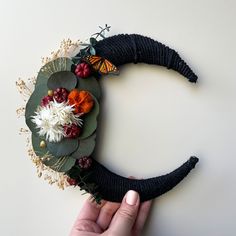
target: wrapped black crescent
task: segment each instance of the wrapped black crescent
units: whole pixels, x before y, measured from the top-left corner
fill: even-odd
[[[163,44],[148,37],[136,34],[120,34],[118,35],[112,36],[104,39],[98,42],[94,47],[96,51],[96,54],[107,59],[117,66],[122,65],[128,63],[142,63],[153,64],[163,66],[174,70],[178,72],[185,77],[191,82],[196,82],[198,78],[197,76],[186,63],[179,55],[176,51]]]
[[[116,66],[118,66],[129,63],[143,63],[163,66],[176,71],[185,77],[191,82],[196,83],[198,78],[197,76],[180,56],[176,51],[163,44],[152,39],[151,38],[136,34],[121,34],[105,38],[97,42],[94,47],[97,55],[110,61]],[[99,193],[104,200],[115,202],[121,202],[125,194],[129,190],[136,190],[140,195],[140,200],[143,202],[157,197],[165,193],[175,187],[178,183],[182,181],[195,166],[198,161],[197,157],[192,156],[191,158],[178,168],[170,173],[161,176],[139,180],[126,178],[118,175],[112,172],[102,165],[97,161],[93,159],[93,163],[91,167],[91,172],[87,180],[97,186],[95,192],[91,192],[94,194]]]
[[[61,188],[69,185],[76,186],[90,194],[96,202],[100,203],[102,199],[114,202],[121,202],[124,196],[128,190],[134,190],[139,193],[141,202],[156,198],[173,188],[184,179],[195,166],[198,161],[197,157],[193,156],[178,168],[170,173],[156,177],[139,180],[126,178],[112,172],[98,162],[95,156],[95,150],[102,93],[99,82],[102,75],[113,74],[119,75],[119,66],[129,63],[143,63],[162,66],[176,71],[193,83],[197,82],[197,76],[176,51],[163,44],[152,39],[138,34],[122,34],[105,38],[102,34],[110,28],[107,24],[100,32],[93,34],[88,43],[79,45],[83,46],[75,57],[68,57],[71,47],[77,52],[77,45],[70,40],[63,41],[59,50],[52,57],[42,60],[46,62],[39,71],[37,77],[29,82],[35,82],[35,87],[25,107],[17,110],[18,115],[24,111],[26,123],[32,134],[29,155],[36,165],[39,177],[43,175],[50,184],[55,183]],[[18,80],[17,85],[21,94],[30,90],[23,80]],[[101,36],[102,40],[97,41]]]
[[[120,176],[110,171],[98,162],[94,160],[93,162],[92,173],[90,177],[90,181],[98,185],[98,189],[96,189],[101,195],[104,200],[116,202],[121,202],[123,197],[128,190],[135,190],[140,194],[140,198],[141,202],[153,199],[165,193],[173,188],[187,176],[189,172],[193,169],[198,161],[197,157],[192,156],[188,161],[172,172],[161,176],[142,180],[130,179]]]

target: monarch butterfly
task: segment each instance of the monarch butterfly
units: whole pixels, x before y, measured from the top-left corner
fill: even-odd
[[[102,74],[119,74],[119,72],[116,66],[111,63],[111,62],[106,59],[99,56],[94,55],[90,55],[83,58],[83,62],[84,61],[90,65],[94,70]]]

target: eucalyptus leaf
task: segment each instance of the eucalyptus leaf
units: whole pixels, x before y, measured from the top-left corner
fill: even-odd
[[[80,46],[87,46],[91,45],[87,43],[84,43],[80,44]]]
[[[94,47],[90,47],[90,49],[89,50],[91,55],[95,55],[96,53],[95,48]]]
[[[80,176],[82,171],[80,167],[78,165],[74,165],[66,174],[71,178],[74,179],[78,179]]]
[[[96,43],[97,45],[97,40],[93,37],[91,37],[90,39],[90,43],[93,47]]]
[[[44,84],[40,84],[42,85],[38,85],[37,90],[36,88],[30,97],[26,105],[25,112],[25,121],[27,125],[33,134],[37,136],[38,129],[37,129],[35,124],[32,121],[32,116],[34,115],[37,110],[37,109],[40,104],[42,98],[47,95],[47,91],[48,91]]]
[[[72,72],[73,70],[73,66],[75,69],[75,65],[80,63],[81,59],[81,57],[79,56],[74,56],[76,57],[72,57],[72,62],[73,60],[74,65],[72,65],[71,69],[72,67]]]
[[[70,59],[65,57],[61,57],[49,62],[42,67],[39,72],[37,78],[35,87],[42,84],[47,85],[47,82],[50,76],[55,73],[61,71],[71,71],[71,66],[73,65],[73,61]]]
[[[101,89],[100,85],[97,80],[93,77],[90,77],[86,78],[79,78],[78,81],[77,88],[80,90],[84,90],[89,92],[93,95],[99,100],[101,96]]]
[[[87,156],[90,156],[92,153],[95,147],[95,144],[96,134],[94,134],[89,137],[85,139],[81,140],[80,140],[78,149],[73,153],[72,154],[71,156],[77,159]]]
[[[87,48],[83,48],[85,49],[81,49],[80,52],[81,57],[85,56],[87,53]]]
[[[32,134],[31,138],[32,142],[33,149],[36,155],[40,157],[44,156],[47,152],[48,154],[48,150],[46,145],[44,148],[40,147],[40,145],[41,141],[45,141],[46,143],[45,139],[42,138],[34,135]]]
[[[39,133],[39,129],[37,127],[36,129],[36,124],[32,122],[32,117],[29,117],[25,119],[25,121],[28,127],[34,136],[39,136],[38,131]]]
[[[43,84],[40,84],[34,91],[30,97],[26,105],[25,116],[27,118],[28,118],[33,115],[37,108],[40,104],[42,98],[47,95],[47,91],[48,91]]]
[[[96,98],[93,96],[94,101],[94,105],[91,111],[82,117],[83,121],[82,133],[81,134],[79,137],[79,141],[80,140],[84,139],[90,136],[96,130],[97,126],[97,119],[99,112],[99,104]]]
[[[78,139],[66,138],[65,137],[62,141],[58,142],[49,142],[47,143],[47,147],[49,151],[53,156],[57,157],[69,155],[77,149],[79,144]]]
[[[70,156],[63,156],[61,157],[49,156],[47,160],[47,158],[43,161],[43,165],[44,164],[54,170],[58,172],[66,172],[68,171],[75,165],[76,159]]]
[[[52,90],[56,90],[58,88],[64,88],[70,91],[71,90],[75,88],[77,83],[77,79],[75,75],[72,72],[68,71],[59,71],[61,72],[57,72],[51,75],[49,79],[47,84],[48,88]]]

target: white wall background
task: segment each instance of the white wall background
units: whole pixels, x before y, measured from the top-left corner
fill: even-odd
[[[110,24],[112,28],[110,35],[121,33],[140,33],[154,38],[176,49],[191,66],[199,76],[199,83],[195,85],[189,83],[176,73],[157,66],[139,65],[128,65],[121,68],[120,77],[103,79],[102,84],[105,95],[101,142],[98,152],[99,160],[112,170],[125,176],[132,175],[140,178],[163,174],[177,167],[192,155],[198,156],[201,160],[196,169],[176,188],[155,201],[144,235],[151,236],[236,236],[235,218],[236,214],[236,173],[235,169],[236,159],[235,137],[236,129],[236,112],[235,103],[236,73],[235,69],[236,57],[236,2],[228,0],[213,0],[209,1],[199,0],[160,1],[156,0],[142,1],[133,1],[121,0],[117,1],[43,0],[38,1],[22,0],[0,0],[0,79],[1,83],[0,100],[1,115],[0,120],[1,133],[0,192],[0,235],[9,236],[17,235],[36,236],[67,235],[86,197],[80,195],[79,189],[69,189],[62,191],[48,185],[45,181],[37,178],[35,168],[27,156],[24,138],[18,135],[18,129],[24,125],[24,120],[16,118],[15,109],[22,104],[21,99],[15,88],[15,81],[19,77],[27,78],[35,75],[41,65],[41,57],[49,55],[52,50],[56,49],[63,38],[85,39],[98,30],[98,25]]]

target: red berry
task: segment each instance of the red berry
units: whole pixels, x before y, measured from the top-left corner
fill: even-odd
[[[68,97],[69,92],[64,88],[57,88],[53,93],[53,98],[59,103],[66,102]]]
[[[41,100],[40,106],[41,105],[43,107],[48,105],[51,100],[52,102],[53,98],[50,96],[44,96]]]
[[[81,158],[77,161],[77,162],[80,167],[80,168],[85,169],[87,169],[91,167],[92,163],[92,158],[88,157],[83,157]]]
[[[91,68],[90,68],[89,64],[88,64],[84,62],[81,63],[76,66],[75,73],[78,77],[82,78],[86,78],[90,76],[91,72]]]
[[[79,136],[81,129],[80,127],[75,124],[71,124],[73,125],[66,125],[62,128],[64,128],[64,133],[65,137],[70,138],[75,138]]]
[[[77,181],[76,180],[69,177],[68,176],[67,181],[70,185],[76,185],[77,183]]]

